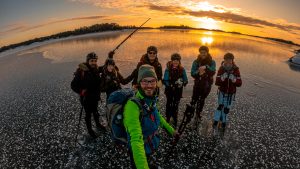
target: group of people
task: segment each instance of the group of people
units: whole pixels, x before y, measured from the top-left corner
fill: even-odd
[[[99,117],[97,109],[100,98],[100,92],[106,92],[107,99],[113,91],[121,89],[121,84],[124,85],[132,81],[133,87],[136,91],[135,97],[141,101],[142,108],[131,100],[128,100],[124,107],[124,117],[123,121],[128,137],[128,149],[130,153],[132,168],[149,168],[152,164],[150,156],[158,149],[159,141],[158,130],[159,126],[165,129],[172,136],[176,138],[181,136],[175,129],[178,123],[178,108],[184,87],[188,84],[188,80],[185,68],[181,65],[181,56],[177,53],[171,54],[171,59],[167,64],[166,68],[163,75],[162,67],[157,57],[158,49],[154,46],[147,47],[147,53],[142,56],[137,66],[127,78],[123,78],[113,59],[114,52],[110,52],[108,57],[104,65],[99,67],[97,63],[98,56],[92,52],[87,55],[85,63],[81,63],[74,74],[74,78],[71,83],[72,89],[80,95],[80,101],[83,106],[86,113],[85,119],[88,132],[91,137],[97,137],[92,128],[91,121],[91,115],[93,114],[96,125],[100,130],[105,130],[105,126],[102,126],[99,122]],[[218,71],[215,84],[219,86],[218,95],[218,106],[215,112],[214,117],[213,128],[216,129],[219,121],[221,121],[223,130],[225,130],[227,120],[227,116],[233,103],[236,90],[242,84],[239,69],[234,62],[234,55],[230,53],[226,53]],[[213,82],[213,77],[216,72],[216,64],[209,52],[209,48],[205,46],[200,46],[198,58],[192,63],[191,75],[194,79],[194,83],[191,104],[196,110],[196,116],[195,121],[200,120],[206,97],[209,95]],[[160,91],[161,85],[165,85],[166,105],[166,120],[161,114],[157,106],[158,98]],[[173,119],[173,126],[168,123]]]

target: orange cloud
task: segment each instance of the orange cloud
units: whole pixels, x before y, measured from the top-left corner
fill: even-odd
[[[240,24],[245,25],[259,27],[266,26],[275,27],[281,29],[288,30],[292,29],[296,30],[300,30],[300,26],[296,25],[285,25],[274,23],[264,20],[246,16],[229,12],[225,12],[205,11],[195,11],[178,6],[160,6],[149,3],[150,4],[147,4],[149,9],[164,12],[171,14],[170,13],[178,15],[187,15],[197,17],[209,17],[218,20],[230,23]]]

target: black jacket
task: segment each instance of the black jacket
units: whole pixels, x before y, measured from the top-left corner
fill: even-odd
[[[74,80],[77,80],[79,84],[79,92],[80,96],[81,96],[88,100],[95,100],[99,101],[100,99],[100,88],[101,80],[99,71],[96,67],[96,69],[92,68],[86,63],[81,63],[78,68],[74,74]],[[85,90],[87,91],[83,94],[82,91]]]

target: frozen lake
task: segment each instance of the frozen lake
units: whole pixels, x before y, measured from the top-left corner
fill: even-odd
[[[177,52],[182,55],[182,63],[188,73],[189,83],[185,90],[180,109],[184,110],[184,104],[190,101],[193,82],[190,73],[192,63],[198,54],[198,48],[202,45],[207,45],[213,58],[219,67],[225,52],[232,52],[235,56],[235,61],[240,68],[243,86],[237,90],[236,104],[229,116],[229,127],[223,140],[216,140],[212,138],[210,124],[212,113],[216,109],[217,87],[213,86],[212,92],[207,99],[203,114],[204,116],[202,125],[198,132],[189,129],[178,145],[174,152],[167,152],[169,145],[168,139],[162,139],[158,160],[163,168],[300,168],[300,69],[290,66],[287,62],[297,47],[267,40],[239,35],[208,31],[182,30],[142,30],[133,35],[116,53],[114,57],[123,77],[129,75],[150,44],[158,47],[158,57],[164,69],[172,53]],[[121,31],[92,34],[74,37],[33,46],[23,50],[0,57],[0,147],[1,151],[0,168],[112,168],[129,167],[129,158],[125,155],[120,155],[112,150],[108,134],[100,137],[97,142],[87,143],[86,147],[74,146],[75,128],[78,122],[80,106],[76,95],[70,90],[70,82],[78,63],[83,62],[87,53],[94,51],[99,55],[98,65],[103,64],[109,51],[124,39],[132,31]],[[100,113],[103,114],[103,105],[99,105]],[[122,159],[118,162],[111,160],[117,157]],[[81,133],[85,132],[84,123],[81,128]],[[161,110],[164,115],[164,101]]]

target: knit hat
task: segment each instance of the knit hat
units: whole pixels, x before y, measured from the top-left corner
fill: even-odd
[[[201,46],[199,49],[199,53],[201,50],[205,50],[208,54],[209,52],[209,48],[206,46]]]
[[[89,53],[86,57],[86,62],[89,62],[89,60],[94,59],[98,59],[98,56],[93,52]]]
[[[172,60],[176,60],[180,61],[181,59],[181,58],[180,54],[176,53],[175,53],[171,55],[171,60],[174,61]]]
[[[157,79],[157,75],[156,74],[153,66],[146,64],[141,66],[140,67],[138,73],[138,78],[137,80],[139,84],[140,82],[143,78],[151,77],[155,77],[153,78]]]
[[[234,55],[231,53],[226,53],[224,56],[224,60],[225,60],[229,59],[234,60]]]
[[[151,51],[155,51],[157,54],[157,47],[153,46],[149,46],[147,49],[147,53]]]

